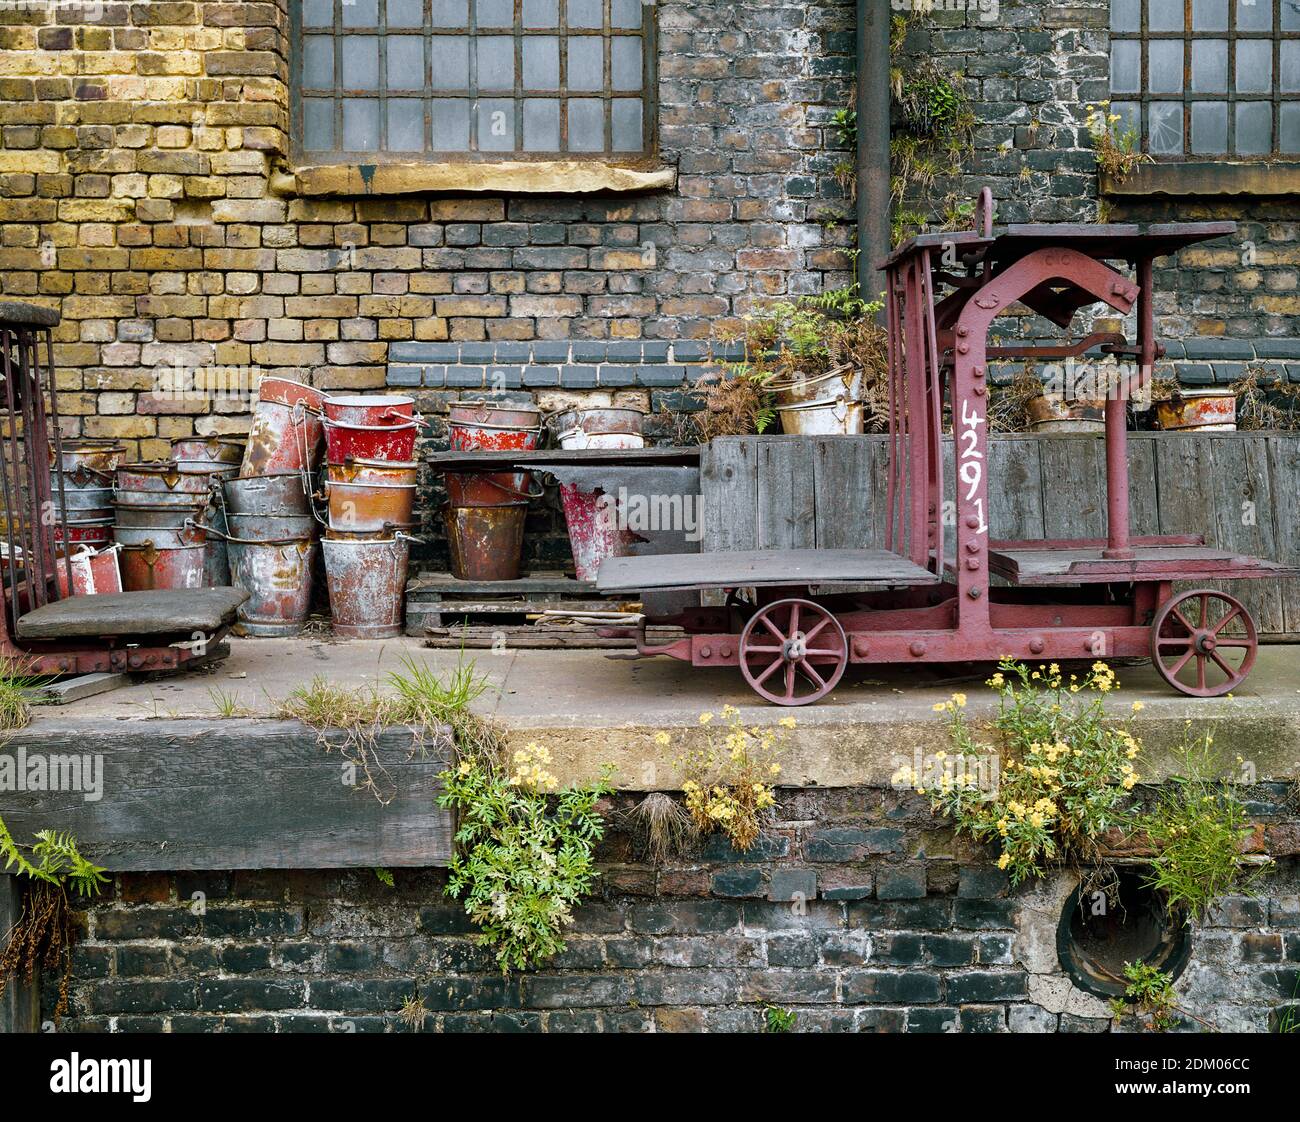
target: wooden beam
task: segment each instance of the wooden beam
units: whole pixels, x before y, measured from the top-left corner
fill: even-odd
[[[312,730],[295,721],[259,719],[74,720],[62,716],[39,719],[0,747],[0,810],[13,836],[21,842],[43,828],[71,831],[87,857],[112,871],[445,866],[451,857],[452,815],[436,806],[436,776],[452,758],[449,732],[416,749],[407,728],[384,729],[371,756],[370,771],[385,803],[365,788],[365,770],[343,750],[343,735],[332,733],[328,750]],[[31,777],[43,769],[60,772],[59,790],[32,790]]]
[[[0,998],[0,1033],[36,1033],[39,1029],[39,972],[29,982],[21,978],[11,978]],[[23,882],[17,877],[0,873],[0,947],[7,943],[9,933],[21,916]]]

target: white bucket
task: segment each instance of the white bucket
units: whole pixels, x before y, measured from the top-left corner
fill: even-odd
[[[863,432],[864,408],[862,401],[851,400],[846,397],[839,397],[786,406],[777,406],[776,411],[780,417],[783,432],[790,435],[854,435]]]

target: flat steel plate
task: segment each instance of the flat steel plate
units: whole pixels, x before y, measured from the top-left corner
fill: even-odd
[[[728,588],[752,586],[805,586],[840,583],[880,587],[937,584],[940,577],[893,552],[874,549],[800,549],[792,550],[763,550],[610,558],[601,564],[596,587],[602,593],[623,593],[647,590]]]

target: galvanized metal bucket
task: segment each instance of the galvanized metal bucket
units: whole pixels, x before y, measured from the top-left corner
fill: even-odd
[[[560,448],[567,449],[608,448],[631,449],[644,447],[643,431],[645,415],[642,410],[629,407],[595,407],[565,411],[555,419],[555,428]]]
[[[1031,398],[1026,406],[1031,428],[1034,432],[1051,433],[1080,433],[1103,432],[1105,428],[1105,400],[1069,400],[1057,394],[1043,394]]]
[[[481,506],[485,507],[509,505],[520,502],[527,502],[542,497],[544,491],[540,487],[535,491],[530,490],[531,478],[528,472],[449,472],[444,473],[445,485],[451,505],[457,507]]]
[[[124,547],[135,547],[151,544],[160,549],[169,549],[205,543],[206,537],[206,528],[192,520],[187,520],[182,526],[168,528],[144,528],[115,526],[114,531],[115,542]]]
[[[311,512],[310,495],[301,473],[295,471],[226,480],[222,487],[228,515],[251,514],[297,515],[309,516]]]
[[[286,472],[311,472],[319,463],[323,429],[320,415],[325,397],[321,392],[303,384],[280,378],[263,378],[259,388],[259,400],[255,408],[240,472],[241,477],[263,476]]]
[[[70,491],[112,489],[114,482],[114,475],[112,471],[101,471],[83,466],[79,466],[70,470],[54,470],[51,474],[51,483],[52,493],[57,496],[61,485],[65,493]]]
[[[862,401],[865,381],[863,368],[846,365],[812,377],[795,376],[781,379],[774,379],[764,388],[774,396],[778,406],[788,406],[846,398],[853,401]]]
[[[520,577],[524,523],[528,507],[527,502],[513,502],[497,506],[473,506],[457,507],[449,503],[443,506],[443,516],[449,537],[451,570],[454,576],[464,580],[514,580]]]
[[[213,436],[208,438],[199,437],[177,438],[172,441],[171,456],[175,462],[193,464],[211,464],[215,466],[232,466],[238,468],[242,461],[246,445],[245,440]]]
[[[564,483],[559,489],[567,526],[577,580],[594,581],[602,561],[610,557],[625,556],[637,537],[628,530],[619,526],[617,517],[610,504],[601,502],[602,494],[599,489],[585,490],[575,483]]]
[[[196,589],[203,586],[205,544],[201,541],[187,544],[179,538],[163,538],[161,543],[153,538],[165,535],[177,535],[176,531],[151,530],[135,532],[150,535],[137,544],[123,544],[121,554],[122,583],[124,591],[150,591],[164,589]],[[170,540],[177,544],[162,544]]]
[[[62,506],[66,511],[75,512],[109,508],[110,512],[114,501],[114,489],[110,486],[106,487],[75,489],[64,489]],[[56,486],[53,492],[55,502],[59,503],[59,493]]]
[[[1212,389],[1186,389],[1174,398],[1155,401],[1157,420],[1160,430],[1179,431],[1236,431],[1236,392],[1229,388],[1221,387]]]
[[[409,537],[399,533],[388,537],[370,540],[327,535],[322,542],[334,633],[343,638],[387,638],[399,635],[402,631],[403,603],[409,560]]]
[[[326,484],[330,529],[357,532],[390,530],[410,524],[413,519],[415,484],[349,483],[335,481]]]
[[[478,450],[533,450],[539,446],[542,427],[542,415],[537,409],[486,402],[470,402],[451,406],[449,412],[450,448],[457,451]]]
[[[311,515],[248,514],[238,514],[227,511],[228,536],[255,541],[285,540],[313,536],[316,531],[316,524]]]
[[[175,462],[169,461],[160,463],[135,464],[120,466],[116,472],[116,485],[119,490],[147,491],[162,494],[206,494],[211,486],[207,473],[181,470]]]
[[[785,406],[777,406],[776,411],[780,418],[783,432],[792,435],[859,435],[863,429],[864,407],[862,402],[843,397],[838,397]]]
[[[137,529],[173,529],[182,528],[188,520],[200,518],[209,507],[203,502],[185,505],[163,505],[128,503],[119,502],[115,506],[115,526],[120,528]]]
[[[353,425],[326,419],[324,423],[327,442],[327,459],[330,464],[340,465],[352,460],[362,459],[395,462],[410,462],[414,455],[418,426],[414,421],[388,425]]]
[[[401,395],[331,395],[324,399],[324,417],[330,422],[361,426],[395,426],[409,424],[414,418],[414,399]]]
[[[310,610],[313,568],[318,551],[314,522],[309,517],[282,516],[229,514],[232,533],[223,535],[228,547],[231,585],[249,592],[249,598],[238,610],[241,626],[247,635],[255,637],[283,637],[295,635],[301,631]],[[239,536],[238,529],[253,530],[259,525],[266,535],[306,525],[310,526],[309,532],[261,539]],[[251,519],[265,519],[254,525]]]
[[[82,468],[111,476],[126,455],[126,446],[113,440],[88,439],[62,439],[61,444],[61,468],[66,473],[72,473]],[[56,454],[53,441],[50,445],[50,460],[53,467]]]

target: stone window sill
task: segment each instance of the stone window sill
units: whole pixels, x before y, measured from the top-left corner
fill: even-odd
[[[662,165],[628,166],[592,161],[513,161],[399,164],[395,163],[304,166],[282,177],[279,193],[306,196],[352,196],[395,195],[433,192],[488,193],[586,194],[600,192],[630,192],[672,188],[676,181],[676,169]]]
[[[1187,161],[1179,162],[1141,164],[1119,183],[1113,176],[1102,174],[1100,185],[1102,194],[1113,197],[1176,196],[1238,196],[1261,197],[1300,194],[1300,161],[1274,162]]]

